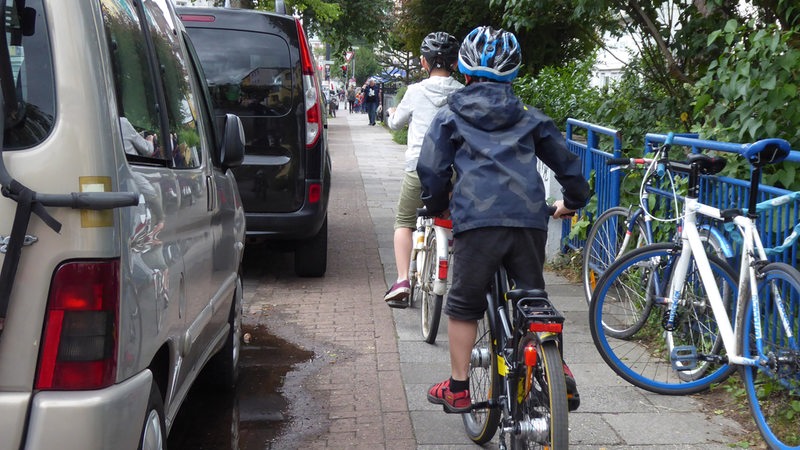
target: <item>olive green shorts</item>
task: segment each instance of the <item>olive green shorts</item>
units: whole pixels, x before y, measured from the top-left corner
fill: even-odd
[[[398,199],[396,218],[394,226],[395,229],[402,228],[416,228],[416,212],[418,208],[422,208],[424,204],[421,199],[421,184],[416,172],[410,172],[406,171],[402,182],[399,200]]]

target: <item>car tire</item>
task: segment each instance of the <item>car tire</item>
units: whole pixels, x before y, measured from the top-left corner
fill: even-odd
[[[163,402],[158,385],[155,380],[152,380],[150,394],[144,422],[142,426],[142,430],[138,450],[159,450],[166,449],[167,445],[167,436]]]
[[[310,239],[299,243],[295,250],[295,262],[294,266],[296,275],[302,277],[321,277],[325,275],[327,263],[328,223],[326,216],[320,229],[316,235]]]
[[[225,344],[221,350],[209,360],[206,370],[205,378],[212,388],[218,390],[231,391],[235,388],[239,375],[239,360],[241,352],[242,334],[242,316],[243,294],[241,277],[239,276],[236,283],[236,289],[228,319],[229,331]]]

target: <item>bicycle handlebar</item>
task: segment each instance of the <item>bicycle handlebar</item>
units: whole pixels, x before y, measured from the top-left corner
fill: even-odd
[[[612,158],[606,161],[606,165],[622,166],[626,166],[621,168],[627,168],[631,167],[647,165],[652,163],[653,159],[643,158]]]

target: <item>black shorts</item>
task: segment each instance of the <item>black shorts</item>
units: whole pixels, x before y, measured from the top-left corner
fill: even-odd
[[[445,313],[453,319],[462,320],[477,320],[483,317],[487,306],[485,298],[485,292],[494,274],[501,265],[505,266],[516,288],[525,289],[544,288],[543,268],[547,235],[547,231],[531,228],[490,227],[475,229],[463,232],[455,236],[452,263],[452,283],[448,291]]]

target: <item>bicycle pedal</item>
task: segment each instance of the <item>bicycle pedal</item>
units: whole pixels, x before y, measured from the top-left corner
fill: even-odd
[[[675,346],[670,353],[670,357],[673,370],[680,371],[686,371],[696,369],[698,360],[696,346]]]

